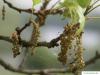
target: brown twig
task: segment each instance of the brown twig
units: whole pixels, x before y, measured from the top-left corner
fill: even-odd
[[[47,73],[64,73],[69,72],[71,71],[67,71],[66,69],[50,69],[36,70],[27,70],[21,69],[17,68],[19,69],[15,68],[6,62],[4,60],[0,59],[0,65],[4,67],[6,69],[10,71],[19,73],[28,74],[41,74],[42,72]]]
[[[49,69],[35,70],[27,70],[21,69],[17,68],[19,69],[15,68],[6,62],[4,60],[0,59],[0,65],[4,67],[6,69],[10,71],[19,73],[28,74],[35,74],[48,73],[72,73],[68,70],[70,69],[64,69],[66,68],[60,69],[62,68],[58,69]],[[91,64],[95,63],[96,60],[100,59],[100,55],[96,50],[96,55],[92,58],[86,62],[86,66],[90,65]]]
[[[61,14],[65,11],[67,10],[65,9],[62,10],[62,8],[59,8],[46,10],[46,6],[48,5],[49,1],[50,0],[45,0],[45,1],[42,7],[41,6],[41,10],[38,12],[32,12],[32,9],[33,8],[28,9],[24,9],[18,8],[14,6],[9,2],[5,0],[3,0],[4,2],[5,3],[11,8],[19,12],[26,12],[31,14],[31,13],[35,14],[33,15],[39,15],[37,16],[41,18],[45,19],[45,18],[47,15],[56,14]],[[88,6],[84,14],[86,16],[87,15],[93,10],[100,6],[100,5],[95,6],[97,7],[89,6]],[[43,25],[45,23],[40,23]],[[43,15],[42,18],[41,15],[42,15]],[[45,17],[43,18],[43,17],[43,16]],[[93,8],[92,9],[92,7],[93,7]],[[90,9],[91,9],[91,10],[90,11]],[[46,15],[44,15],[44,14],[45,14]]]
[[[100,53],[97,51],[96,50],[95,56],[89,60],[87,61],[86,62],[86,66],[89,66],[87,65],[92,64],[96,62],[96,60],[100,59]]]
[[[51,0],[44,0],[44,2],[40,10],[45,10],[47,6],[50,1]]]
[[[10,7],[8,8],[11,8],[19,12],[19,13],[23,12],[32,13],[35,15],[38,13],[32,12],[32,8],[27,9],[23,9],[15,7],[14,5],[9,2],[5,0],[2,1]]]
[[[20,63],[18,68],[21,69],[23,68],[23,65],[25,61],[28,54],[28,50],[27,49],[29,48],[26,48],[24,52],[24,53],[21,63]]]
[[[50,14],[48,15],[52,14],[56,14],[63,13],[64,10],[60,9],[52,9],[52,12],[51,9],[47,10],[46,11],[46,7],[49,2],[49,0],[45,0],[44,5],[40,8],[42,9],[38,12],[33,12],[34,15],[38,15],[36,14],[41,13],[39,14],[43,13],[43,11],[40,11],[45,9],[45,14]],[[23,12],[30,13],[31,15],[32,11],[32,8],[28,9],[24,9],[18,8],[14,6],[9,2],[5,0],[3,0],[5,4],[7,4],[9,7],[10,8],[15,10],[19,12]],[[43,15],[44,14],[42,14],[42,15]]]
[[[88,14],[94,10],[95,9],[99,7],[100,7],[100,4],[90,9],[87,13]]]
[[[57,46],[59,46],[59,44],[57,42],[59,41],[59,37],[58,37],[54,39],[49,42],[44,42],[46,41],[42,42],[38,42],[37,46],[39,47],[40,46],[48,47],[49,48]],[[10,43],[12,43],[12,39],[10,37],[6,36],[4,36],[0,35],[0,40],[2,40],[6,41]],[[28,42],[24,40],[21,40],[21,45],[24,47],[31,47],[33,45]]]
[[[30,20],[29,22],[25,24],[22,28],[16,27],[16,30],[19,35],[21,34],[21,32],[29,26],[30,26],[31,22]]]
[[[21,11],[25,12],[32,13],[32,10],[30,9],[24,9],[18,8],[14,6],[9,2],[5,0],[3,0],[4,2],[5,3],[11,8],[19,12],[23,12]]]

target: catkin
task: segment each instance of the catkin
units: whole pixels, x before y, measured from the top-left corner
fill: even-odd
[[[32,51],[31,55],[32,54],[33,56],[34,52],[35,47],[37,47],[38,40],[40,33],[39,29],[39,25],[36,23],[34,23],[32,22],[33,29],[31,38],[30,42],[32,45],[31,49]]]
[[[14,32],[12,35],[12,39],[11,37],[13,45],[12,52],[13,50],[13,57],[15,57],[20,54],[20,50],[19,52],[20,49],[19,40],[17,33],[18,32]]]
[[[76,69],[76,71],[78,71],[82,69],[83,69],[84,65],[85,65],[83,59],[82,53],[83,53],[82,41],[82,37],[81,33],[79,34],[76,33],[79,28],[79,22],[78,24],[72,25],[67,25],[64,27],[64,31],[62,36],[60,40],[61,42],[60,41],[61,49],[61,50],[59,54],[58,55],[58,59],[62,64],[66,65],[67,63],[67,67],[68,65],[71,71],[72,71]]]

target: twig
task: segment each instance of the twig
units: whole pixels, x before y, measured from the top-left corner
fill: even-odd
[[[44,9],[45,7],[46,9],[46,7],[49,2],[49,0],[45,0],[45,1],[42,7],[41,6],[41,10],[38,12],[33,12],[34,15],[37,15],[38,13],[38,17],[40,13],[41,14],[46,17],[47,15],[54,14],[62,14],[66,9],[63,10],[58,8],[59,9],[51,9],[47,10],[45,9],[45,12]],[[32,9],[31,8],[29,9],[24,9],[18,8],[14,6],[9,2],[5,0],[3,0],[4,2],[5,3],[11,8],[19,12],[26,12],[31,14],[32,13]],[[91,9],[90,10],[91,6],[89,7],[87,7],[87,9],[85,13],[84,14],[85,16],[89,14],[89,13],[95,9],[100,6],[100,5],[98,5],[96,6]],[[95,2],[100,1],[98,0]],[[95,4],[94,2],[93,4]],[[41,11],[42,9],[43,11]],[[52,10],[52,11],[51,12],[51,10]],[[44,14],[46,15],[43,15]],[[45,19],[45,18],[44,17],[44,19]],[[44,23],[43,22],[43,24],[44,24]]]
[[[24,52],[24,53],[21,63],[20,63],[18,68],[21,69],[22,69],[24,63],[28,54],[28,50],[27,49],[29,48],[26,48]]]
[[[53,9],[54,8],[56,4],[60,2],[60,0],[59,0],[50,8]]]
[[[29,25],[30,27],[31,21],[30,21],[24,25],[21,29],[18,27],[17,26],[16,30],[18,33],[20,35],[22,31],[28,27]]]
[[[10,37],[6,36],[4,36],[0,35],[0,40],[2,40],[6,41],[10,43],[12,43],[12,41]]]
[[[15,68],[6,62],[4,60],[0,59],[0,65],[2,66],[7,70],[14,72],[26,74],[41,74],[42,72],[47,73],[62,73],[71,72],[65,69],[49,69],[35,70],[27,70],[21,69],[17,68],[19,69]]]
[[[44,0],[43,6],[42,6],[40,10],[45,10],[47,6],[50,1],[51,0]]]
[[[54,39],[49,42],[44,42],[46,41],[42,42],[38,42],[37,47],[42,46],[50,48],[52,47],[59,46],[59,44],[57,42],[59,41],[59,37],[58,37]],[[4,36],[0,35],[0,40],[2,40],[6,41],[10,43],[12,43],[12,39],[10,37],[6,36]],[[21,40],[21,43],[22,47],[31,47],[33,45],[28,42],[24,40]]]
[[[91,6],[93,7],[96,3],[100,1],[100,0],[96,0]]]
[[[52,9],[46,10],[45,7],[46,9],[46,7],[50,0],[47,0],[43,3],[46,5],[44,5],[40,8],[42,9],[38,12],[33,12],[34,15],[37,15],[39,12],[41,14],[41,12],[44,13],[42,12],[44,11],[40,11],[43,10],[45,9],[45,15],[46,14],[50,14],[48,15],[53,14],[59,14],[60,12],[60,14],[64,12],[64,10],[60,9]],[[19,12],[24,12],[32,14],[30,13],[32,13],[32,9],[31,8],[29,9],[24,9],[18,8],[14,6],[9,2],[5,0],[3,0],[4,2],[5,3],[11,8]],[[51,10],[52,10],[52,11],[51,12]]]
[[[96,6],[89,10],[87,13],[88,14],[94,10],[95,9],[99,7],[100,5],[100,4]]]
[[[3,0],[4,2],[5,3],[11,8],[19,12],[19,13],[22,12],[32,13],[32,9],[31,8],[29,9],[24,9],[18,8],[14,6],[9,2],[5,0]],[[33,12],[34,15],[37,15],[35,14],[37,13]]]
[[[28,74],[35,74],[48,73],[70,73],[72,72],[68,70],[70,69],[64,69],[66,68],[60,69],[62,68],[58,69],[49,69],[35,70],[27,70],[21,69],[17,68],[19,69],[15,68],[6,62],[4,60],[0,59],[0,65],[4,67],[6,69],[10,71],[19,73]],[[86,66],[87,66],[91,64],[95,63],[96,60],[100,59],[100,53],[99,55],[98,51],[96,51],[96,55],[92,58],[86,62]]]
[[[100,53],[97,51],[96,50],[95,56],[89,60],[87,61],[86,62],[86,66],[87,66],[96,62],[96,60],[100,59]]]

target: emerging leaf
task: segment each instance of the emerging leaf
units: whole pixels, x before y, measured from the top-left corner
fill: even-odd
[[[79,5],[78,0],[64,0],[64,2],[61,3],[61,5],[60,5],[62,8],[64,7],[65,8],[68,10],[64,11],[63,16],[64,16],[64,18],[70,18],[70,24],[72,24],[73,25],[77,23],[80,23],[80,28],[77,30],[77,34],[80,34],[81,31],[83,31],[84,25],[85,24],[85,16],[84,16],[84,11],[85,9],[83,7],[81,7],[81,5]],[[82,0],[79,0],[79,1],[82,1]],[[84,1],[84,0],[83,1]],[[86,0],[87,1],[87,0]],[[84,3],[84,2],[83,3]]]
[[[88,5],[89,7],[89,5],[91,2],[91,0],[77,0],[77,1],[82,8],[86,8]]]
[[[41,2],[41,0],[32,0],[33,2],[33,7]]]

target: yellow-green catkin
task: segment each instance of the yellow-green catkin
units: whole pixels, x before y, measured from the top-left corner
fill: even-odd
[[[34,50],[36,46],[37,47],[38,40],[40,33],[39,29],[39,25],[37,24],[32,23],[33,29],[31,38],[30,43],[32,44],[31,49],[32,49],[32,53],[30,54],[34,54]]]
[[[61,49],[61,50],[59,54],[58,55],[58,60],[63,64],[68,66],[66,67],[70,67],[68,68],[73,72],[77,74],[75,75],[78,75],[79,71],[81,71],[84,67],[85,65],[83,59],[83,54],[82,39],[82,33],[78,34],[77,35],[77,31],[79,28],[80,24],[78,23],[74,25],[66,25],[64,29],[64,31],[60,40],[61,42],[60,41]]]

